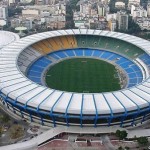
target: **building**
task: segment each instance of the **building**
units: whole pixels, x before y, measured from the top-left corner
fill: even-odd
[[[150,16],[150,1],[148,1],[147,8],[147,14],[149,18]]]
[[[142,6],[138,6],[136,7],[135,5],[131,5],[131,14],[133,19],[136,19],[138,17],[147,17],[147,12]]]
[[[110,31],[115,31],[116,27],[116,20],[114,19],[110,19],[108,22],[108,24]]]
[[[115,7],[118,8],[125,8],[125,4],[126,3],[122,2],[119,1],[115,3]]]
[[[8,7],[5,5],[1,5],[0,8],[0,26],[2,26],[2,27],[7,24],[8,11]]]
[[[51,15],[53,16],[49,16],[45,17],[47,16],[41,18],[41,23],[46,23],[46,25],[48,28],[55,29],[60,29],[65,28],[66,24],[66,17],[63,15]]]
[[[140,6],[140,0],[129,0],[128,3],[128,7],[130,10],[131,6],[131,5]]]
[[[36,16],[40,15],[40,11],[37,9],[25,9],[23,10],[22,11],[22,16]]]
[[[15,0],[8,0],[9,6],[13,5],[17,2]]]
[[[98,9],[97,7],[98,11],[98,15],[100,16],[104,16],[102,17],[106,16],[107,13],[109,13],[109,6],[105,4],[99,3],[98,4]]]
[[[120,30],[128,30],[128,14],[127,16],[126,12],[121,11],[117,12],[118,29]]]
[[[0,19],[6,20],[8,16],[8,7],[6,6],[2,6],[4,5],[0,6]]]
[[[11,26],[11,27],[15,28],[20,26],[21,20],[20,18],[14,18],[10,20]]]
[[[146,17],[141,17],[143,18],[140,17],[136,19],[136,23],[138,24],[141,29],[142,30],[147,29],[145,30],[150,30],[150,18]]]
[[[38,5],[54,5],[56,1],[57,0],[35,0],[35,4]]]

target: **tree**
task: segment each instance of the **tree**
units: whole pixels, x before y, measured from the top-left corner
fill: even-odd
[[[116,136],[119,137],[120,134],[120,130],[117,130],[116,132]]]
[[[76,4],[80,1],[78,0],[71,0],[67,3],[66,8],[66,27],[67,29],[76,27],[74,26],[73,15],[73,11],[77,10],[78,11],[80,7],[78,7],[80,6]]]
[[[4,123],[7,123],[10,119],[11,118],[7,115],[3,115],[2,120]]]
[[[134,22],[134,21],[131,16],[129,16],[128,23],[128,29],[127,33],[131,34],[140,32],[141,30],[138,24]]]
[[[0,138],[2,134],[2,127],[0,125]]]
[[[146,137],[139,137],[137,140],[138,144],[141,145],[147,145],[148,143],[148,138]]]
[[[19,7],[15,8],[17,7],[8,7],[8,16],[11,17],[17,14],[21,14],[23,8]]]
[[[10,130],[10,137],[13,139],[15,139],[23,136],[24,135],[24,131],[22,126],[20,125],[15,125],[11,127]]]
[[[117,148],[119,149],[117,150],[123,150],[122,146],[121,146]]]
[[[127,137],[127,133],[124,129],[123,131],[117,130],[116,132],[116,136],[121,140],[125,139]]]
[[[129,150],[130,148],[126,146],[125,149],[125,150]]]

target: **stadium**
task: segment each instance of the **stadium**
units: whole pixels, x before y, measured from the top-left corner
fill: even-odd
[[[69,30],[61,30],[46,32],[28,36],[17,40],[6,46],[1,49],[0,62],[0,93],[2,105],[7,105],[8,109],[23,119],[43,125],[48,126],[56,126],[60,125],[69,126],[91,127],[106,126],[113,126],[115,125],[123,127],[135,126],[148,120],[150,116],[150,81],[149,77],[150,59],[149,55],[150,47],[150,42],[146,40],[133,36],[127,34],[100,30],[80,29],[71,29]]]

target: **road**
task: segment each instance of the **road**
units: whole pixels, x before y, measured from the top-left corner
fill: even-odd
[[[100,138],[102,141],[103,145],[104,145],[106,150],[115,150],[115,148],[110,141],[109,137],[106,135],[102,136]]]

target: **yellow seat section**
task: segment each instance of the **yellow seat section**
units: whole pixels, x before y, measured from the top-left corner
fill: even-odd
[[[68,35],[67,37],[66,35],[67,41],[68,42],[70,47],[68,48],[77,48],[77,42],[73,35]]]
[[[78,44],[75,36],[73,34],[72,36],[74,43],[75,47],[78,47]]]
[[[52,50],[53,52],[53,48],[47,39],[45,40],[42,41],[42,42],[48,49],[47,53],[51,52]]]
[[[38,41],[38,44],[41,48],[44,54],[46,54],[50,52],[50,48],[46,46],[43,42],[44,41],[40,41],[39,43]]]
[[[39,53],[44,54],[44,53],[42,49],[39,45],[40,44],[36,43],[32,45],[33,48],[39,52]]]
[[[52,47],[54,51],[57,50],[63,49],[62,48],[60,45],[59,40],[56,36],[55,38],[49,38],[48,41],[49,43]]]
[[[77,43],[76,39],[73,35],[69,35],[67,36],[63,36],[57,37],[46,39],[42,41],[40,41],[32,45],[32,47],[42,54],[47,54],[53,51],[57,50],[66,49],[73,48],[77,48]]]
[[[67,39],[66,36],[61,36],[59,37],[63,47],[65,49],[71,48],[70,44],[69,44]]]
[[[47,40],[43,40],[43,41],[38,42],[32,45],[32,47],[38,51],[42,54],[48,54],[52,49],[48,47],[48,42],[45,41]]]

